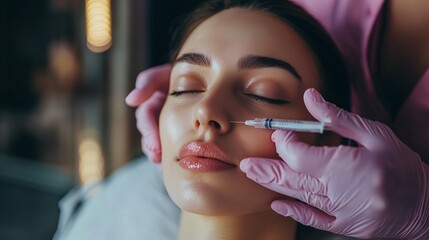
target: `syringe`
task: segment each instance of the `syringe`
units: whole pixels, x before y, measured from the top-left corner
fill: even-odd
[[[294,120],[284,119],[262,118],[257,118],[253,120],[245,120],[244,122],[240,121],[229,121],[235,123],[239,123],[244,124],[248,126],[252,126],[256,128],[271,129],[275,129],[288,130],[304,132],[319,133],[323,133],[324,129],[326,128],[325,123],[331,121],[328,119],[321,122],[314,121]]]

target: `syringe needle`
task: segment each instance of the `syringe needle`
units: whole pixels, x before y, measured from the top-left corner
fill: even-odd
[[[244,124],[244,122],[242,121],[230,121],[231,123]]]

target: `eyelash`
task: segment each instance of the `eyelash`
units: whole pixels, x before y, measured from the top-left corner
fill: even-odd
[[[195,94],[200,93],[205,91],[199,90],[187,90],[185,91],[174,91],[170,93],[170,96],[172,96],[176,97],[181,96],[181,95],[186,93],[187,95],[187,93],[191,94]]]
[[[280,105],[285,104],[290,102],[284,100],[278,99],[273,99],[260,96],[252,94],[244,94],[246,95],[254,99],[254,100],[262,102],[271,104]]]
[[[252,94],[244,94],[247,96],[257,101],[258,101],[271,104],[280,105],[285,104],[290,102],[284,100],[278,99],[272,99],[256,95]],[[170,96],[178,97],[184,94],[195,94],[200,93],[205,91],[199,90],[188,90],[186,91],[174,91],[170,93]]]

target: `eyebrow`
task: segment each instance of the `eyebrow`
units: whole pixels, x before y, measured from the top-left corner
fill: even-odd
[[[297,79],[301,80],[301,76],[291,64],[285,61],[274,58],[263,56],[253,55],[249,55],[244,57],[239,60],[238,67],[242,69],[248,69],[269,68],[274,67],[283,69],[289,72],[294,75]],[[207,56],[203,54],[197,53],[185,53],[175,60],[174,64],[181,62],[183,62],[195,65],[207,67],[211,67],[211,59]]]
[[[240,59],[239,63],[239,67],[243,69],[265,68],[275,67],[284,69],[284,70],[288,71],[294,75],[294,76],[300,80],[301,80],[301,76],[291,64],[285,61],[274,58],[262,56],[253,55],[249,55]]]
[[[179,62],[183,62],[195,65],[197,65],[206,67],[210,67],[211,65],[211,60],[208,56],[198,53],[186,53],[182,55],[177,59],[175,60],[174,64],[178,63]]]

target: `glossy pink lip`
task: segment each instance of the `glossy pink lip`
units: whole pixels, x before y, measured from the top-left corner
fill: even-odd
[[[179,153],[178,160],[179,165],[186,170],[190,170],[200,172],[209,172],[222,171],[230,169],[237,167],[229,158],[216,144],[207,142],[200,142],[194,141],[187,144],[182,147]]]

